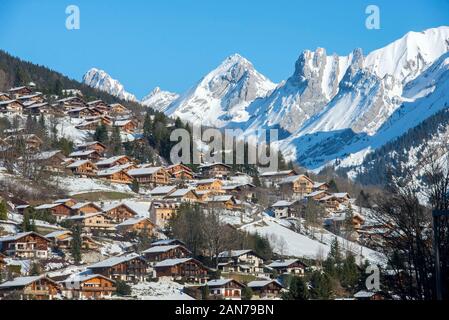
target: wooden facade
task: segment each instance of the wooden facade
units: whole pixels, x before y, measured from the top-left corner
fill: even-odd
[[[279,182],[282,191],[289,193],[292,193],[298,195],[304,195],[308,194],[312,192],[314,188],[314,181],[312,180],[308,177],[304,175],[300,175],[296,176],[292,176],[285,178]]]
[[[5,298],[12,294],[19,294],[21,300],[52,300],[58,295],[60,291],[60,287],[57,283],[50,279],[44,276],[35,276],[31,277],[25,277],[17,278],[11,281],[0,284],[0,297]]]
[[[97,176],[102,179],[105,179],[113,183],[127,184],[131,184],[133,181],[133,177],[129,175],[125,169],[119,168],[109,168],[111,169],[107,169],[100,171],[97,172]]]
[[[80,160],[68,165],[66,168],[71,171],[74,175],[87,176],[92,176],[96,175],[97,168],[95,164],[92,161],[88,160]]]
[[[147,184],[155,186],[162,185],[168,185],[170,181],[170,174],[162,167],[140,167],[142,168],[133,169],[128,171],[128,174],[133,178],[140,184]]]
[[[200,169],[202,177],[211,179],[216,178],[221,178],[229,176],[232,170],[233,169],[229,166],[225,164],[221,163],[214,163],[216,164],[212,164],[204,165],[200,166]]]
[[[130,256],[113,257],[88,267],[93,273],[100,274],[111,279],[116,280],[120,280],[130,282],[143,281],[147,275],[147,262],[143,258],[139,256],[132,255]]]
[[[73,281],[63,281],[63,294],[66,298],[70,299],[93,300],[99,300],[109,298],[111,298],[113,293],[116,291],[116,285],[114,281],[102,275],[95,274],[91,275],[75,277]]]
[[[155,264],[154,268],[156,272],[157,277],[168,277],[174,279],[180,279],[184,278],[188,281],[195,282],[202,282],[207,278],[208,274],[208,270],[202,263],[195,259],[191,258],[186,258],[182,259],[172,259],[164,260]]]
[[[241,300],[242,291],[245,287],[243,284],[233,279],[220,279],[216,280],[208,281],[207,285],[209,288],[210,293],[209,295],[209,299],[213,299],[236,300]]]
[[[113,205],[103,209],[103,213],[112,221],[115,223],[121,223],[127,220],[138,216],[138,213],[131,208],[127,205],[123,203],[120,204],[114,205]]]
[[[155,201],[151,203],[150,212],[150,218],[155,225],[161,228],[165,228],[169,222],[177,213],[181,204],[180,202],[166,201]]]
[[[261,299],[274,299],[279,298],[283,289],[283,287],[278,281],[274,280],[264,280],[260,281],[253,281],[249,283],[248,282],[248,287],[252,290],[255,296]]]
[[[20,233],[13,236],[0,238],[0,243],[1,247],[0,252],[8,256],[20,258],[46,259],[48,255],[50,240],[39,234],[34,232],[27,232],[23,233]]]
[[[150,236],[154,234],[155,230],[155,224],[148,218],[132,218],[128,220],[127,220],[120,224],[116,227],[117,232],[121,234],[133,233],[140,234],[145,231]]]
[[[149,262],[157,262],[169,259],[178,259],[190,257],[192,254],[185,246],[181,245],[169,245],[167,246],[155,246],[148,249],[142,252],[144,258]]]

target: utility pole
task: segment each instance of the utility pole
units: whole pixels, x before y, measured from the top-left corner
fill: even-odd
[[[433,218],[434,244],[435,270],[436,300],[442,300],[442,287],[441,274],[440,253],[439,247],[440,245],[440,221],[441,217],[449,217],[449,210],[435,210],[432,212]]]

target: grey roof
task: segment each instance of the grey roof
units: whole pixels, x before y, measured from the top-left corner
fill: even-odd
[[[159,171],[163,167],[146,167],[144,168],[139,168],[128,171],[128,174],[131,176],[150,175],[151,175]]]
[[[164,267],[173,266],[193,260],[192,258],[181,258],[177,259],[169,259],[159,262],[155,265],[156,269],[158,267]]]
[[[166,194],[171,192],[175,190],[176,188],[176,186],[159,186],[150,191],[151,196],[152,195],[166,195]]]
[[[255,288],[266,287],[264,286],[268,285],[273,282],[281,286],[283,285],[276,280],[255,280],[257,281],[252,281],[247,284],[248,287]]]
[[[145,220],[149,220],[149,218],[145,217],[142,217],[138,218],[133,218],[126,220],[123,222],[117,225],[117,227],[130,226],[136,224]]]
[[[219,253],[218,257],[220,258],[237,257],[241,256],[245,254],[252,253],[252,250],[231,250],[229,251],[224,251],[220,253]]]
[[[165,246],[154,246],[142,252],[143,253],[162,253],[175,249],[182,246],[178,245],[167,245]]]
[[[273,268],[277,268],[288,267],[290,265],[299,261],[298,259],[288,259],[290,260],[279,261],[275,261],[268,265],[268,267]]]
[[[272,205],[272,207],[289,207],[295,203],[296,202],[284,201],[286,200],[282,200],[280,201],[279,201]]]
[[[0,284],[0,289],[15,287],[23,287],[28,285],[43,278],[45,278],[46,277],[42,275],[40,276],[35,276],[23,277],[19,277],[7,282]]]
[[[233,279],[214,279],[216,280],[211,280],[207,282],[207,286],[212,287],[220,287],[225,285],[233,281]]]
[[[122,156],[116,156],[112,157],[99,161],[96,163],[98,166],[114,164],[113,163],[123,158],[128,157],[124,155],[120,155]]]
[[[144,259],[137,254],[133,253],[128,255],[122,256],[112,257],[110,258],[94,264],[88,267],[88,269],[103,268],[113,267],[113,266],[126,262],[130,261],[136,258],[138,258],[144,260]]]
[[[35,232],[21,232],[23,233],[18,233],[14,235],[10,236],[8,236],[0,238],[0,242],[14,241],[22,238],[23,237],[33,234],[41,237],[49,241],[47,238]]]

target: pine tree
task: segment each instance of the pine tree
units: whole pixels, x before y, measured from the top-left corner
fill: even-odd
[[[245,286],[242,291],[242,299],[245,300],[251,300],[253,296],[253,291],[250,287],[246,286]]]
[[[98,125],[93,136],[95,141],[102,142],[100,143],[107,144],[108,142],[108,134],[106,126],[102,124],[101,124],[99,125]]]
[[[152,134],[153,126],[150,113],[148,111],[145,116],[143,127],[143,131],[144,137],[148,142]]]
[[[328,191],[332,193],[338,193],[339,191],[339,189],[335,180],[333,179],[328,183],[329,185],[329,189]]]
[[[341,283],[345,288],[353,292],[356,290],[354,290],[358,283],[360,279],[360,273],[354,256],[352,253],[348,252],[346,255],[346,259],[344,260],[340,279],[341,279]]]
[[[207,300],[209,298],[210,292],[209,287],[207,284],[203,286],[201,290],[201,296],[202,300]]]
[[[3,199],[0,203],[0,220],[4,221],[8,220],[8,212],[6,203]]]
[[[72,231],[71,253],[73,260],[74,258],[75,264],[79,264],[82,258],[81,256],[82,242],[82,237],[81,232],[82,234],[81,225],[77,224],[73,226]]]
[[[22,227],[21,225],[22,229],[23,232],[27,232],[36,231],[34,220],[34,217],[32,213],[33,210],[31,209],[26,209],[23,216]]]
[[[123,152],[121,136],[119,127],[114,127],[111,134],[110,139],[110,149],[112,153],[112,155],[116,156],[117,155],[121,155]]]
[[[138,193],[139,193],[140,187],[139,183],[135,178],[132,182],[132,183],[131,187],[130,187],[133,192]]]
[[[309,300],[310,296],[309,289],[307,284],[303,278],[297,277],[293,277],[290,282],[289,290],[281,297],[285,300]]]
[[[313,299],[324,300],[328,300],[331,298],[332,294],[332,284],[331,280],[327,274],[319,271],[315,271],[311,276],[310,280],[312,289],[311,290],[311,296]]]

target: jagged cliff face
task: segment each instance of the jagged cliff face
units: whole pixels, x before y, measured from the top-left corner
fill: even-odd
[[[136,102],[137,98],[133,95],[127,92],[124,87],[119,81],[114,79],[108,74],[105,71],[94,68],[91,68],[83,77],[83,83],[91,87],[108,93],[123,100],[128,101]]]
[[[179,98],[178,94],[167,91],[163,91],[158,87],[154,88],[149,94],[142,99],[141,104],[145,106],[161,112],[165,112],[169,105],[174,101]]]
[[[242,122],[247,120],[249,116],[245,108],[255,99],[265,97],[269,92],[275,88],[275,84],[258,72],[250,62],[239,55],[234,55],[229,57],[217,68],[208,74],[186,93],[178,99],[167,109],[166,113],[171,116],[178,117],[193,123],[209,126],[223,127],[232,122]]]

